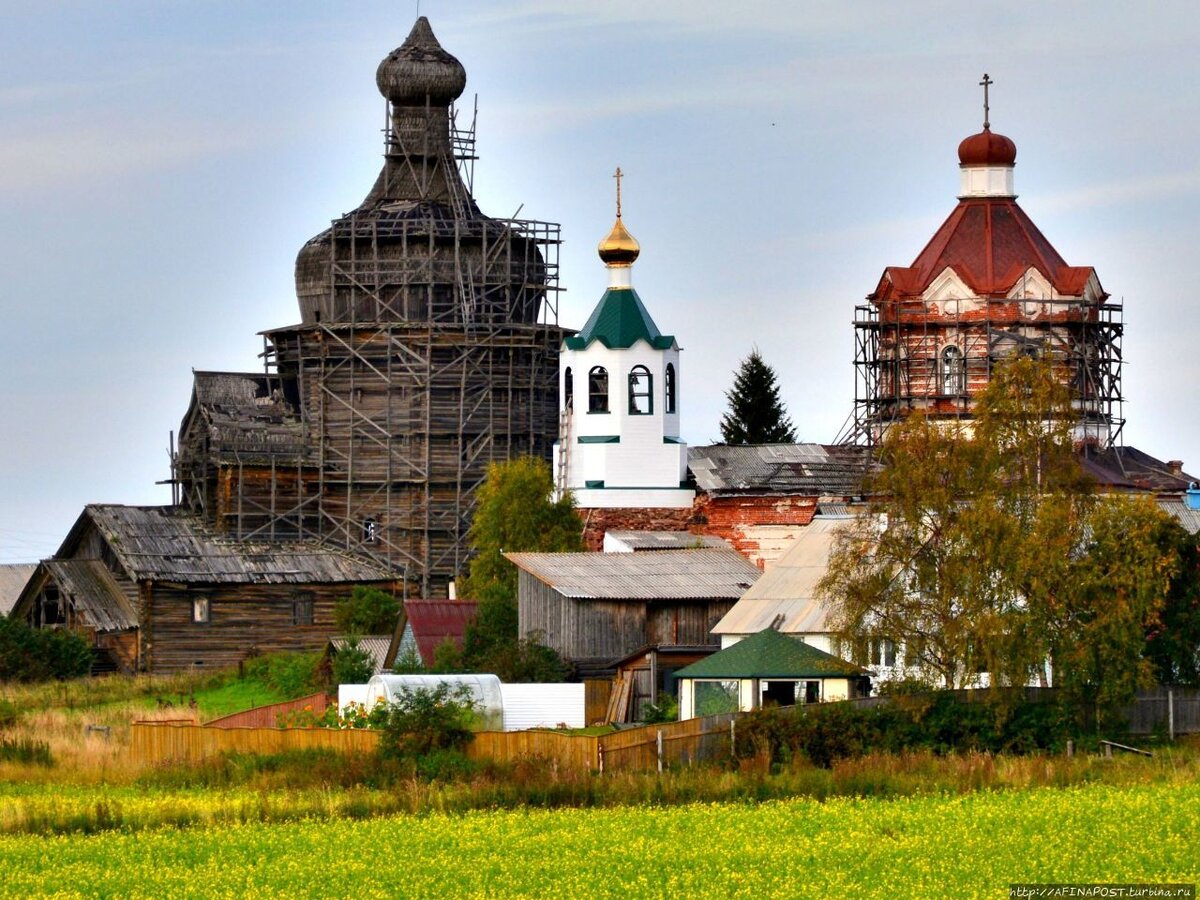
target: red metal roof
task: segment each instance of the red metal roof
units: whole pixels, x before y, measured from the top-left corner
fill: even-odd
[[[1070,267],[1013,198],[1004,197],[972,197],[962,199],[910,267],[887,267],[877,289],[868,299],[876,300],[921,295],[946,268],[951,268],[976,296],[1006,296],[1030,267],[1040,272],[1061,295],[1080,296],[1093,271],[1091,267]]]
[[[474,601],[426,600],[408,600],[403,604],[422,660],[427,666],[433,662],[436,648],[448,638],[461,650],[467,623],[475,617],[477,605]]]

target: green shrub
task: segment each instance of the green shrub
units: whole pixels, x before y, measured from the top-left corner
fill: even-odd
[[[245,676],[268,686],[289,698],[296,698],[322,690],[322,680],[318,670],[321,657],[320,652],[283,652],[254,657],[244,663]]]
[[[332,677],[335,685],[348,684],[366,684],[374,674],[374,659],[365,651],[360,648],[358,638],[351,638],[346,646],[336,652],[332,661]]]
[[[1058,703],[1036,703],[1002,695],[990,701],[964,702],[948,692],[929,695],[898,695],[888,704],[865,708],[843,703],[756,710],[739,720],[737,727],[739,757],[762,757],[776,764],[802,757],[821,767],[828,767],[838,760],[855,758],[874,751],[897,753],[924,749],[940,755],[953,752],[1028,753],[1057,748],[1062,741],[1074,735],[1069,717]]]
[[[475,704],[470,689],[463,685],[453,685],[443,682],[432,688],[401,689],[400,698],[384,709],[381,727],[383,734],[380,746],[380,755],[386,759],[411,759],[426,756],[435,751],[461,751],[473,738],[471,727],[474,717]]]
[[[401,604],[391,595],[379,589],[360,585],[354,587],[350,596],[340,600],[335,604],[334,615],[335,623],[342,634],[363,636],[392,634],[396,627]]]
[[[34,682],[55,679],[63,680],[87,674],[91,666],[91,647],[87,640],[74,632],[64,629],[32,629],[22,620],[0,617],[0,681]]]
[[[648,703],[643,707],[642,720],[645,724],[653,724],[674,722],[679,719],[678,700],[673,694],[663,694],[658,703]]]

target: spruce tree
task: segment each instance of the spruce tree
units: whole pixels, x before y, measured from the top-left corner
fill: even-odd
[[[794,428],[781,399],[774,369],[764,362],[756,346],[737,371],[732,389],[725,393],[730,407],[722,418],[720,425],[723,441],[727,444],[748,444],[789,443],[795,441]]]

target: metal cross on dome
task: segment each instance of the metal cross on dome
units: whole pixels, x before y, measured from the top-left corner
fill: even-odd
[[[990,129],[989,114],[989,86],[995,82],[985,73],[982,80],[978,83],[984,88],[984,120],[983,127],[985,130]]]
[[[622,170],[618,166],[613,177],[616,179],[616,212],[617,218],[621,218],[621,179],[623,176]]]

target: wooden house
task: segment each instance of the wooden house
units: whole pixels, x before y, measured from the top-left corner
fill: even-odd
[[[89,505],[76,522],[55,557],[39,564],[12,611],[35,627],[68,627],[92,637],[99,665],[124,671],[174,672],[187,669],[228,667],[260,652],[321,649],[335,632],[332,608],[359,583],[390,591],[400,586],[380,566],[347,553],[308,543],[261,543],[228,539],[182,508]]]
[[[616,661],[646,647],[718,645],[710,630],[760,575],[759,569],[734,550],[696,549],[637,553],[510,553],[505,556],[519,568],[518,606],[519,634],[536,637],[574,663],[582,675],[612,674]]]

